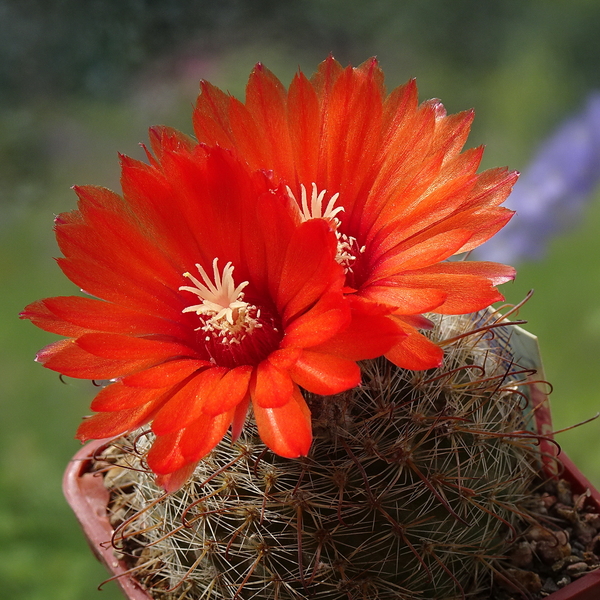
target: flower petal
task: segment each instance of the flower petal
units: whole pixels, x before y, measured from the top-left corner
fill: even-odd
[[[268,358],[270,363],[282,370],[286,370],[294,364],[302,354],[302,350],[301,347],[286,347],[273,351]]]
[[[366,186],[381,143],[382,97],[382,89],[380,83],[380,70],[375,59],[371,59],[356,69],[349,67],[343,70],[335,80],[326,99],[327,106],[323,108],[323,120],[322,157],[324,170],[327,174],[326,189],[332,193],[339,192],[347,211],[351,214],[362,207],[356,201],[362,189]]]
[[[232,98],[208,82],[200,81],[201,93],[198,98],[193,115],[193,123],[195,135],[199,142],[204,142],[213,145],[218,145],[224,148],[235,147],[235,142],[231,132],[231,126],[229,120],[229,108]]]
[[[115,382],[102,389],[95,397],[91,404],[91,410],[98,412],[115,412],[139,407],[152,401],[165,394],[165,389],[159,389],[130,388],[125,386],[120,382]]]
[[[122,306],[96,299],[74,296],[48,298],[39,302],[57,318],[81,328],[82,330],[115,333],[135,335],[153,334],[176,335],[184,335],[190,331],[178,323],[139,312]],[[77,335],[71,335],[68,337],[77,337]]]
[[[306,455],[309,451],[312,440],[311,418],[310,411],[299,389],[295,386],[292,396],[289,402],[283,406],[275,408],[263,408],[254,404],[254,413],[260,436],[263,441],[272,451],[281,456],[289,458],[294,458]]]
[[[317,94],[308,79],[300,72],[295,75],[290,85],[288,95],[288,119],[293,156],[293,163],[296,173],[292,173],[289,165],[282,176],[294,186],[296,192],[300,193],[299,186],[295,186],[296,180],[300,182],[317,182],[318,161],[320,146],[320,123],[321,119]]]
[[[58,341],[43,348],[36,356],[36,361],[40,362],[45,367],[70,377],[96,380],[113,379],[151,367],[156,363],[153,359],[146,359],[118,360],[107,358],[99,358],[85,351],[76,345],[74,340],[69,339]]]
[[[349,326],[326,342],[310,349],[315,351],[334,355],[345,359],[356,360],[372,359],[381,356],[406,335],[395,323],[394,321],[386,316],[360,314],[355,312]]]
[[[336,394],[356,386],[361,381],[360,369],[354,361],[328,354],[305,350],[294,365],[288,370],[293,381],[308,391],[316,394],[327,395]]]
[[[351,317],[348,304],[339,293],[325,293],[311,309],[290,323],[286,328],[284,338],[281,343],[282,347],[310,347],[315,346],[328,340],[350,322]]]
[[[403,329],[407,336],[392,348],[385,354],[386,358],[399,367],[412,370],[424,370],[439,367],[442,362],[444,353],[442,349],[407,323],[403,322],[401,318],[393,317],[397,324]]]
[[[165,435],[157,436],[153,443],[151,448],[146,457],[147,462],[152,471],[160,476],[181,471],[189,464],[181,453],[180,444],[184,429]]]
[[[216,416],[225,412],[229,412],[242,402],[248,393],[248,387],[253,368],[247,364],[230,370],[218,381],[213,389],[207,396],[202,407],[203,413],[212,417]]]
[[[183,430],[180,446],[183,455],[186,461],[191,462],[195,462],[200,460],[210,452],[222,439],[226,433],[232,421],[234,415],[234,411],[230,411],[211,418],[204,415],[192,423]]]
[[[477,263],[462,262],[438,264],[429,269],[404,274],[396,279],[393,285],[398,285],[399,290],[421,290],[434,285],[445,294],[444,302],[440,305],[429,310],[442,314],[464,314],[477,311],[487,307],[493,303],[504,299],[503,295],[495,288],[494,280],[508,280],[514,276],[514,272],[512,268],[501,265],[493,265],[477,267]]]
[[[414,315],[433,311],[443,304],[447,297],[447,292],[442,289],[438,289],[434,287],[418,286],[410,287],[402,285],[402,283],[391,280],[379,282],[375,285],[371,285],[363,289],[360,293],[362,297],[372,300],[374,302],[387,305],[391,307],[396,307],[403,314]],[[435,285],[435,282],[429,281],[430,286]]]
[[[261,362],[256,369],[250,388],[253,405],[263,408],[275,408],[283,406],[289,402],[293,393],[295,387],[289,374],[285,371],[280,370],[267,359]]]
[[[169,399],[156,416],[152,424],[152,429],[157,436],[163,436],[184,428],[197,419],[203,414],[203,406],[213,389],[228,370],[222,367],[207,368],[191,379]]]
[[[157,362],[179,356],[193,356],[197,353],[189,347],[180,343],[109,333],[89,333],[77,338],[76,343],[83,350],[98,357],[118,360],[151,359]]]
[[[386,255],[380,258],[369,279],[368,283],[385,280],[403,272],[423,268],[440,262],[455,254],[473,235],[471,231],[464,229],[441,232],[437,235],[428,236],[425,240],[417,243],[413,240],[403,243],[389,251]]]
[[[137,428],[143,425],[149,421],[160,405],[162,398],[159,397],[140,406],[133,408],[110,412],[103,412],[95,415],[83,421],[78,428],[76,435],[77,439],[83,442],[93,439],[101,439],[113,437],[127,432]]]
[[[290,176],[294,174],[285,172],[292,162],[292,154],[286,108],[287,92],[279,80],[263,65],[259,63],[254,68],[249,78],[246,90],[246,106],[261,134],[255,141],[260,141],[261,151],[265,156],[265,161],[271,163],[274,171]],[[260,163],[255,168],[260,168]]]
[[[156,484],[164,489],[168,493],[173,493],[183,486],[193,474],[198,463],[190,463],[171,473],[156,476]]]
[[[250,402],[250,394],[248,393],[236,407],[234,410],[234,414],[231,425],[231,433],[232,443],[235,443],[238,439],[242,431],[247,415]]]
[[[48,299],[34,302],[28,305],[18,316],[22,319],[28,319],[38,327],[46,331],[69,337],[76,337],[92,330],[88,327],[80,327],[62,319],[49,309],[47,303]]]
[[[470,275],[479,277],[488,280],[492,285],[497,285],[511,281],[515,278],[516,272],[514,268],[510,266],[492,262],[480,261],[457,261],[453,262],[445,262],[415,271],[414,274],[419,275],[455,275],[459,277],[463,275]],[[410,277],[410,273],[406,275]]]
[[[283,316],[284,328],[295,317],[316,302],[326,291],[336,287],[341,291],[344,279],[342,268],[335,261],[337,246],[334,234],[327,222],[322,219],[312,219],[300,225],[294,233],[287,249],[278,286],[276,300],[279,309]]]
[[[176,385],[203,367],[212,366],[209,361],[190,359],[174,360],[168,361],[145,370],[123,378],[122,383],[128,387],[151,388],[161,388]]]

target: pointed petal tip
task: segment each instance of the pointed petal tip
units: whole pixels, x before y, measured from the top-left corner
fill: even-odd
[[[79,426],[75,434],[75,439],[79,440],[82,444],[93,439],[93,438],[85,433],[83,426],[92,416],[88,415],[89,416],[84,416],[82,421]]]
[[[198,462],[194,462],[184,466],[181,468],[171,473],[165,474],[157,474],[155,480],[157,485],[163,488],[168,493],[173,493],[180,489],[189,479],[193,474]]]
[[[118,153],[118,158],[121,168],[128,167],[140,162],[135,159],[123,153],[119,152]]]
[[[154,138],[158,140],[161,137],[163,130],[162,126],[154,125],[155,126],[150,126],[148,129],[148,134],[150,138]]]
[[[49,351],[54,344],[49,344],[38,351],[35,356],[34,361],[45,366],[45,364],[49,359],[51,357],[51,353]]]
[[[86,185],[80,185],[75,184],[71,188],[75,193],[80,200],[84,200],[90,196],[90,191],[89,191],[92,186]]]
[[[415,97],[415,103],[418,96],[418,90],[417,81],[416,77],[412,77],[401,87],[403,90],[403,94],[409,97]]]
[[[416,371],[426,370],[440,367],[444,358],[444,351],[441,347],[419,332],[409,323],[403,323],[400,317],[398,321],[408,334],[407,338],[404,338],[385,355],[388,360],[400,368]]]
[[[490,273],[487,277],[494,287],[495,286],[500,285],[507,282],[512,281],[516,278],[517,272],[515,268],[509,265],[505,265],[500,263],[487,263],[483,262],[482,264],[487,264],[494,268],[495,272]]]
[[[253,403],[255,420],[261,439],[273,452],[285,458],[295,458],[307,454],[312,444],[311,414],[299,388],[296,386],[293,400],[281,407],[273,409],[265,409]]]

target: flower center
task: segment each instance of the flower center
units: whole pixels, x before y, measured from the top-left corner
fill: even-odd
[[[190,279],[194,286],[181,286],[179,290],[193,293],[201,299],[201,303],[185,307],[182,312],[194,312],[199,316],[202,324],[196,331],[202,330],[207,333],[205,341],[217,338],[224,344],[238,344],[250,333],[254,330],[263,326],[260,322],[260,309],[253,305],[243,301],[244,295],[243,290],[250,282],[244,281],[236,287],[233,278],[234,267],[230,261],[225,266],[221,276],[218,266],[218,258],[214,258],[213,263],[213,282],[201,265],[195,264],[203,281],[203,283],[188,272],[184,273],[184,277]]]
[[[336,207],[335,204],[339,197],[339,193],[334,194],[323,209],[324,199],[327,193],[326,190],[318,191],[316,183],[312,182],[312,193],[309,206],[307,190],[303,184],[300,185],[301,191],[301,202],[298,202],[289,186],[285,186],[291,199],[295,201],[299,208],[300,216],[303,222],[311,219],[322,218],[330,221],[333,225],[337,239],[337,247],[336,262],[342,266],[346,274],[351,273],[353,264],[359,255],[365,252],[366,246],[359,247],[356,237],[345,235],[339,231],[341,220],[337,215],[344,211],[344,207],[340,206]]]

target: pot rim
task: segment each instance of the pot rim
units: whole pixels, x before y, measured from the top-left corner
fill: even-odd
[[[109,501],[109,492],[104,486],[101,476],[89,471],[93,457],[113,440],[95,440],[86,444],[76,453],[67,466],[63,478],[63,493],[82,528],[89,545],[96,557],[111,573],[111,578],[105,581],[115,580],[127,598],[131,600],[153,600],[149,594],[130,573],[130,569],[123,560],[117,559],[111,541],[114,529],[109,520],[106,508]]]

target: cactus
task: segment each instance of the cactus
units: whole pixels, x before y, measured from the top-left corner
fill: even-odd
[[[316,598],[339,599],[446,599],[477,596],[501,567],[498,561],[513,536],[538,468],[539,452],[536,436],[526,432],[525,396],[518,388],[525,375],[510,357],[509,326],[499,327],[500,315],[489,312],[474,315],[437,317],[431,337],[447,349],[441,368],[424,372],[403,371],[382,358],[362,363],[363,385],[332,397],[307,396],[313,415],[315,438],[309,456],[291,461],[274,455],[261,443],[251,422],[235,445],[226,439],[198,466],[192,479],[179,491],[167,496],[155,483],[143,460],[151,441],[151,432],[141,431],[112,443],[97,465],[106,471],[105,484],[111,490],[115,548],[128,557],[136,576],[156,600],[227,599],[231,600]]]

